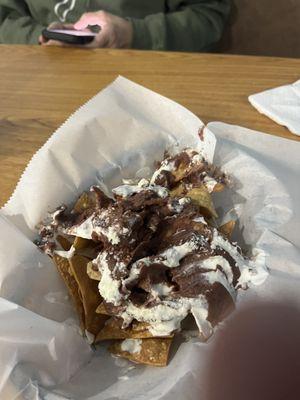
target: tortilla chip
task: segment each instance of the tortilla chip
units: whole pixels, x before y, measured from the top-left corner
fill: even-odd
[[[96,258],[96,257],[101,249],[101,244],[97,243],[92,240],[79,237],[76,237],[74,241],[73,245],[76,250],[76,254],[86,257],[91,260],[92,259]]]
[[[140,322],[134,322],[131,327],[126,328],[122,329],[123,320],[121,318],[113,317],[108,320],[103,328],[98,334],[95,341],[96,343],[100,341],[107,340],[117,339],[136,338],[136,339],[153,337],[153,335],[149,332],[148,328],[148,324]]]
[[[85,319],[84,310],[81,298],[80,299],[79,288],[77,282],[73,275],[71,273],[69,264],[68,259],[59,256],[54,253],[53,260],[61,276],[62,277],[74,304],[79,318],[81,328],[84,329],[85,323]]]
[[[58,235],[56,238],[57,242],[60,244],[64,251],[69,251],[72,245],[72,241],[73,242],[71,238],[65,238],[64,236]]]
[[[138,363],[154,366],[166,366],[168,362],[169,351],[172,342],[172,338],[154,338],[150,339],[143,339],[139,340],[137,347],[141,347],[139,352],[131,353],[127,351],[122,350],[122,345],[123,341],[116,341],[109,347],[109,351],[116,356],[123,357],[132,361]]]
[[[72,272],[77,283],[81,294],[85,317],[85,329],[93,335],[97,335],[103,326],[108,317],[95,313],[101,299],[98,289],[98,283],[94,280],[90,279],[87,273],[87,264],[89,259],[83,256],[79,255],[75,255],[69,260]]]
[[[87,265],[87,273],[90,279],[97,280],[95,281],[100,281],[101,279],[101,275],[100,271],[96,270],[94,270],[92,261],[89,261]]]
[[[172,174],[174,178],[174,181],[177,182],[181,181],[183,178],[189,175],[191,168],[188,168],[188,165],[184,162],[182,162],[176,169],[175,171],[172,171]]]
[[[175,188],[170,191],[170,196],[173,197],[177,197],[182,196],[185,190],[185,188],[183,184],[179,184],[179,185],[175,187]]]
[[[218,230],[227,237],[230,238],[232,235],[233,231],[235,227],[235,223],[237,223],[233,220],[231,220],[219,227]]]
[[[76,202],[73,208],[73,211],[77,213],[81,213],[90,208],[92,208],[95,206],[95,202],[92,196],[87,193],[88,192],[83,192]]]
[[[97,313],[101,314],[106,315],[112,316],[112,314],[111,314],[107,311],[103,302],[97,307],[96,312]]]
[[[79,237],[75,237],[75,239],[73,245],[76,250],[79,250],[84,249],[90,246],[91,243],[94,243],[91,240]]]
[[[221,192],[225,189],[225,185],[221,183],[217,183],[214,187],[213,190],[213,192]]]
[[[210,193],[208,191],[205,186],[201,186],[201,187],[194,188],[187,192],[186,196],[191,198],[200,208],[200,209],[205,216],[210,217],[214,217],[216,218],[218,216],[215,210]]]

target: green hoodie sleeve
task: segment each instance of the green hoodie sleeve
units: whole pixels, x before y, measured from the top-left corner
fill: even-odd
[[[25,2],[20,0],[0,0],[0,43],[13,44],[38,44],[38,38],[41,32],[44,27],[33,19],[30,15],[29,10]]]
[[[162,13],[150,15],[143,19],[131,19],[133,26],[133,48],[140,49],[186,51],[195,52],[209,50],[218,42],[221,37],[225,22],[230,10],[230,0],[189,0],[185,1],[171,0],[167,0],[167,13]]]

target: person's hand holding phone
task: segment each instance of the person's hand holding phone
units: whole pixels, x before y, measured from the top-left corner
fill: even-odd
[[[133,30],[131,22],[119,17],[103,11],[96,12],[84,13],[81,18],[73,25],[57,23],[51,24],[48,29],[64,29],[62,30],[71,29],[81,31],[87,30],[91,26],[99,26],[99,31],[91,42],[83,45],[83,47],[92,48],[130,48],[132,42]],[[47,40],[42,35],[38,41],[43,45],[69,46],[71,45],[64,42],[65,41],[51,40]]]
[[[55,46],[68,46],[68,44],[62,41],[56,40],[48,40],[42,33],[39,37],[39,43],[40,45]],[[54,22],[50,24],[47,29],[54,30],[65,30],[69,29],[70,30],[74,30],[74,26],[71,24],[64,24],[60,22]]]
[[[94,26],[96,25],[100,27],[100,30],[93,41],[85,46],[95,48],[130,48],[132,42],[133,30],[131,22],[119,17],[103,11],[96,12],[91,12],[83,14],[81,18],[74,24],[74,28],[78,30],[84,30],[90,26]]]

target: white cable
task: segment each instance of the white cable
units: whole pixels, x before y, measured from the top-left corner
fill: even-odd
[[[71,3],[69,7],[61,14],[59,11],[61,7],[61,6],[65,5],[70,1],[68,0],[62,0],[62,1],[56,4],[54,8],[54,11],[57,16],[61,22],[65,22],[66,20],[67,14],[74,9],[76,2],[76,0],[71,0]]]

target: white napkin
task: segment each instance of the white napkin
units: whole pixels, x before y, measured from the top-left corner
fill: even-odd
[[[264,114],[279,124],[287,127],[292,133],[300,136],[300,79],[294,83],[289,85],[286,85],[249,96],[249,101],[260,113]]]

